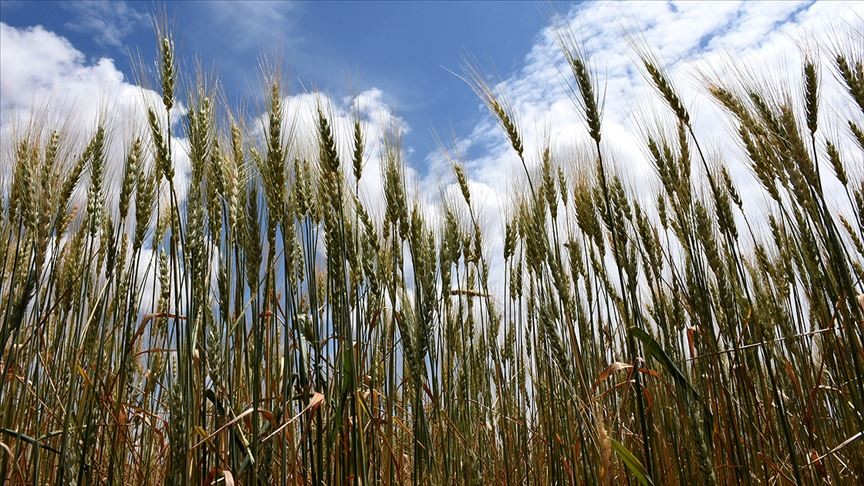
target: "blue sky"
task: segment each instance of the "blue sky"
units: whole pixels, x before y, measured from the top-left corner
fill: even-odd
[[[503,77],[518,69],[547,20],[536,2],[328,2],[306,3],[266,2],[260,4],[214,3],[185,1],[162,4],[131,2],[98,5],[67,2],[3,2],[0,21],[17,28],[39,25],[67,39],[92,62],[105,56],[114,60],[116,67],[130,79],[132,54],[139,52],[145,61],[154,58],[155,37],[148,13],[167,13],[174,28],[179,57],[186,62],[187,73],[193,59],[199,60],[207,72],[216,73],[232,103],[256,106],[262,93],[258,63],[262,55],[278,58],[291,81],[290,91],[318,88],[338,98],[375,87],[383,93],[383,99],[410,127],[404,143],[422,155],[435,149],[434,131],[447,138],[454,134],[468,134],[483,114],[472,91],[449,71],[458,71],[466,54],[472,56],[491,74]],[[562,2],[554,7],[565,12],[570,5]]]

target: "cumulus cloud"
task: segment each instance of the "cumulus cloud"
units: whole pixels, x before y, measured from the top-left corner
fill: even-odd
[[[162,105],[159,93],[129,82],[110,58],[102,58],[91,62],[65,38],[40,26],[18,28],[0,22],[0,57],[4,66],[0,73],[0,179],[6,185],[14,163],[13,142],[32,129],[59,130],[69,153],[79,152],[100,123],[108,132],[105,177],[108,202],[113,205],[116,201],[127,144],[133,137],[146,133],[146,107]],[[189,170],[185,139],[175,138],[172,145],[179,190],[178,197],[185,198],[185,179]],[[175,111],[172,123],[176,124],[184,109],[180,107]],[[76,197],[83,197],[80,190]]]
[[[141,90],[136,86],[127,82],[110,58],[102,58],[94,62],[88,62],[84,54],[71,45],[68,40],[39,26],[19,29],[0,22],[0,55],[3,61],[3,68],[0,75],[0,124],[6,129],[50,104],[56,121],[73,114],[81,120],[90,120],[93,124],[108,106],[119,111],[117,117],[128,118],[136,111],[143,100],[154,93]]]
[[[37,117],[42,127],[63,127],[71,140],[83,140],[90,136],[98,123],[107,123],[110,134],[107,174],[109,204],[113,202],[122,172],[125,144],[133,136],[146,133],[146,110],[148,106],[162,107],[159,93],[130,83],[110,58],[104,58],[91,62],[65,38],[41,27],[17,28],[0,22],[0,53],[4,67],[0,72],[0,131],[3,142],[2,173],[9,174],[14,160],[10,143]],[[366,140],[364,174],[360,186],[360,198],[376,214],[382,214],[383,187],[380,179],[385,139],[411,130],[405,120],[394,113],[384,100],[384,93],[375,87],[352,96],[336,98],[320,93],[289,94],[283,101],[286,114],[286,133],[294,131],[294,148],[296,155],[314,158],[317,149],[312,144],[317,140],[316,115],[319,105],[331,121],[345,169],[349,177],[354,119],[361,121]],[[186,139],[174,138],[175,169],[180,200],[185,200],[185,182],[189,169]],[[263,137],[266,115],[260,113],[249,122],[252,140]],[[406,169],[406,183],[416,186],[419,177],[415,171]],[[176,127],[183,110],[176,108],[173,123]]]

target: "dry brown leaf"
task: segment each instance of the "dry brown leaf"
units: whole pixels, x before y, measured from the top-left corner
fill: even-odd
[[[300,417],[306,412],[311,412],[321,407],[325,399],[324,395],[319,392],[314,392],[307,406],[280,426],[261,441],[266,441],[276,435]]]
[[[602,371],[599,375],[592,388],[592,391],[596,390],[600,383],[606,380],[609,376],[618,371],[624,369],[628,369],[632,368],[632,365],[626,363],[620,362],[613,362],[612,364]]]

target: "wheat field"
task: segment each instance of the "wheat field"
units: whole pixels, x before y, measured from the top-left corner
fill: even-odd
[[[616,141],[604,136],[603,83],[573,36],[563,31],[558,39],[569,70],[563,72],[590,141],[577,166],[549,147],[536,156],[526,152],[517,113],[477,70],[467,69],[464,78],[491,112],[525,169],[502,235],[485,230],[463,166],[454,160],[451,173],[462,199],[446,199],[432,216],[405,182],[405,155],[398,136],[388,137],[380,173],[366,170],[368,136],[358,120],[350,131],[334,129],[329,111],[319,106],[312,135],[288,129],[297,115],[281,103],[286,88],[277,75],[266,77],[268,107],[261,131],[249,127],[213,83],[180,70],[171,32],[159,31],[158,87],[162,98],[139,115],[148,122],[131,137],[119,136],[108,113],[84,134],[35,120],[18,132],[3,163],[10,174],[0,204],[0,482],[15,484],[852,484],[864,479],[864,134],[864,44],[855,32],[847,43],[824,40],[826,56],[802,55],[800,91],[734,77],[704,76],[704,95],[724,109],[725,122],[768,204],[762,209],[744,204],[727,160],[708,159],[674,81],[645,48],[636,63],[666,108],[657,129],[646,128],[644,142],[659,182],[645,205],[605,156]],[[378,178],[385,194],[381,211],[370,210],[358,193],[361,179]],[[829,75],[843,84],[842,105],[826,107],[819,91]],[[179,136],[188,140],[189,177],[175,174]],[[503,254],[490,256],[488,238],[503,238]],[[107,167],[121,167],[118,187],[108,184]],[[109,160],[109,146],[122,147],[123,160]]]

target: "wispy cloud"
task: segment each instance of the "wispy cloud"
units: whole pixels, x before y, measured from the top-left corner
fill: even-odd
[[[208,25],[211,33],[217,32],[221,39],[221,45],[234,51],[258,50],[263,46],[270,46],[280,49],[291,47],[299,40],[300,34],[296,28],[296,14],[300,6],[293,2],[269,1],[231,1],[229,2],[213,2],[203,5],[203,14],[208,17]]]
[[[853,24],[864,18],[864,8],[861,3],[777,2],[677,2],[589,3],[578,6],[559,19],[582,41],[600,80],[605,97],[603,129],[607,147],[615,146],[614,159],[634,185],[644,185],[654,180],[653,171],[644,154],[644,141],[636,123],[645,115],[668,116],[636,65],[632,44],[633,38],[648,46],[667,68],[690,111],[697,132],[745,179],[749,176],[744,164],[735,164],[737,145],[721,135],[728,132],[724,115],[707,98],[696,73],[701,68],[729,65],[731,69],[745,69],[786,80],[793,88],[800,77],[798,60],[799,44],[806,36],[825,38],[844,23]],[[527,56],[522,68],[496,85],[496,89],[505,95],[517,114],[530,163],[537,164],[542,145],[549,141],[563,153],[587,141],[587,130],[567,91],[563,60],[552,25],[543,31]],[[497,197],[524,171],[497,124],[487,116],[477,124],[472,132],[454,143],[470,156],[466,161],[475,185],[487,187],[492,199],[489,204],[498,214],[505,213],[509,202]],[[434,152],[427,159],[435,179],[448,168],[445,158]],[[824,76],[827,85],[833,81],[830,76]]]
[[[800,77],[799,44],[808,38],[829,39],[834,31],[864,20],[864,5],[857,3],[795,1],[783,2],[585,2],[555,20],[570,28],[589,56],[604,94],[603,124],[604,150],[621,171],[622,179],[640,195],[648,195],[660,182],[647,159],[642,129],[647,115],[649,121],[669,119],[670,113],[640,73],[632,45],[633,40],[650,48],[664,65],[689,109],[696,133],[712,160],[723,159],[731,170],[747,203],[764,206],[763,196],[743,159],[744,154],[730,134],[727,118],[706,96],[698,70],[728,66],[728,76],[747,72],[784,80],[794,94]],[[513,107],[522,134],[529,168],[539,166],[542,147],[549,142],[560,164],[571,174],[577,174],[580,150],[588,141],[588,131],[567,90],[566,64],[558,46],[553,25],[542,31],[520,69],[494,86]],[[486,115],[471,132],[453,142],[469,171],[473,199],[485,207],[489,242],[501,242],[502,216],[511,213],[513,187],[525,180],[524,170],[497,122]],[[436,151],[426,157],[429,170],[427,185],[452,180],[443,193],[458,194],[447,157]],[[840,94],[825,65],[823,97],[828,105],[843,106],[827,98]],[[489,247],[490,257],[499,259],[501,248]]]
[[[140,28],[149,26],[149,17],[145,12],[138,9],[124,1],[77,1],[64,3],[64,7],[70,14],[70,19],[65,25],[69,30],[91,36],[95,41],[104,46],[118,48],[123,46],[125,38]]]

